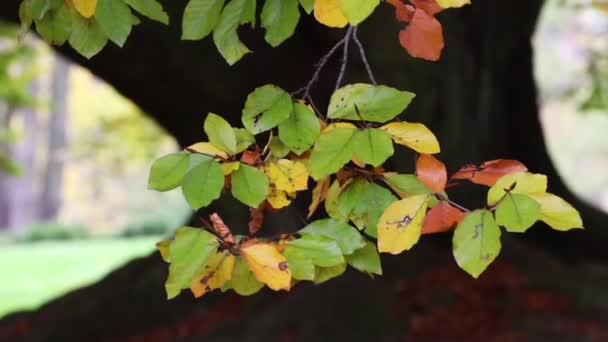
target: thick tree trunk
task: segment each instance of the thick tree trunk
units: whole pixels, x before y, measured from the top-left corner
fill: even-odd
[[[606,272],[601,266],[589,273],[558,262],[553,256],[568,252],[605,259],[605,236],[600,232],[606,216],[579,202],[588,231],[561,235],[536,226],[534,234],[542,249],[505,238],[504,255],[481,281],[473,282],[455,270],[443,237],[426,239],[412,253],[385,259],[385,276],[373,281],[352,273],[321,287],[302,285],[286,296],[266,293],[248,299],[216,294],[194,303],[186,294],[171,302],[164,301],[162,286],[165,269],[157,255],[135,261],[96,285],[71,294],[24,318],[15,317],[4,331],[38,340],[163,340],[205,336],[210,340],[248,339],[323,340],[340,339],[375,340],[382,335],[388,341],[421,335],[437,340],[448,337],[459,339],[517,338],[518,334],[535,333],[542,338],[568,338],[563,310],[578,313],[568,303],[581,300],[581,290],[595,299],[606,280],[599,281]],[[439,64],[410,59],[397,44],[399,26],[387,5],[359,29],[380,82],[420,94],[405,116],[408,120],[426,122],[444,143],[442,156],[454,170],[464,163],[504,157],[520,159],[535,171],[551,176],[551,191],[573,200],[554,170],[545,148],[536,103],[536,92],[532,75],[531,37],[542,2],[533,0],[516,4],[503,1],[477,1],[473,7],[440,14],[447,37],[446,54]],[[169,30],[148,22],[139,25],[123,49],[110,47],[89,62],[67,49],[60,50],[110,83],[141,106],[184,145],[202,139],[201,124],[205,112],[218,112],[237,124],[245,97],[254,87],[273,82],[289,90],[296,90],[310,78],[314,63],[336,39],[340,31],[325,29],[305,18],[294,38],[275,50],[261,43],[262,32],[243,32],[243,38],[256,52],[231,69],[222,61],[209,40],[201,42],[179,42],[179,23],[174,23]],[[322,104],[332,88],[337,65],[332,65],[315,94]],[[483,197],[480,191],[454,194],[472,206],[479,206]],[[354,63],[347,80],[363,80],[362,65]],[[185,1],[166,2],[174,19]],[[393,166],[411,170],[411,158],[399,158]],[[532,317],[540,317],[541,330],[536,330]],[[557,287],[564,298],[553,294]],[[549,293],[538,292],[539,288],[550,289]],[[515,264],[516,272],[506,264]]]

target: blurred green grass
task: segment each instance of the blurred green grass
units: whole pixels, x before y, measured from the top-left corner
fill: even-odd
[[[153,251],[154,245],[161,238],[157,237],[138,237],[140,238],[120,239],[79,240],[13,244],[0,246],[0,271],[2,275],[0,283],[0,317],[18,310],[35,309],[49,300],[76,288],[92,283],[101,278],[114,269],[134,258],[147,255]]]

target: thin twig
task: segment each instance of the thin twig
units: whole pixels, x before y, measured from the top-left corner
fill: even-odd
[[[464,212],[469,213],[471,212],[471,210],[466,208],[451,200],[442,194],[440,193],[436,193],[434,194],[437,199],[444,201],[448,203],[454,207],[459,209]]]
[[[356,27],[349,27],[344,38],[344,40],[342,62],[339,75],[337,79],[335,89],[337,90],[340,86],[342,82],[346,69],[348,62],[349,49],[349,45],[350,39],[355,28]]]
[[[372,83],[372,84],[377,85],[377,82],[367,58],[365,50],[363,45],[359,39],[358,36],[358,26],[355,26],[354,29],[353,34],[353,38],[359,50],[360,56],[365,66],[369,78]]]

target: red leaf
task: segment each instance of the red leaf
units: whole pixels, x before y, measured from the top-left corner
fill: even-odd
[[[428,14],[432,16],[444,10],[445,9],[440,6],[439,6],[435,0],[409,0],[415,7],[423,10]]]
[[[415,7],[410,5],[407,5],[400,0],[387,0],[387,2],[395,7],[395,15],[398,21],[405,22],[407,22],[406,23],[411,21],[415,11]]]
[[[252,151],[248,150],[242,154],[241,158],[241,162],[251,165],[255,165],[256,162],[260,156],[260,152],[256,150]]]
[[[442,201],[428,211],[423,223],[422,234],[429,234],[445,232],[450,230],[465,218],[465,213],[454,207],[444,201]]]
[[[210,219],[212,223],[213,227],[220,236],[224,242],[231,244],[235,243],[231,230],[229,228],[223,221],[217,213],[214,213],[210,215]]]
[[[441,24],[431,15],[421,9],[416,9],[409,25],[399,33],[399,39],[401,44],[408,52],[412,56],[432,61],[436,61],[440,58],[444,45],[443,33]]]
[[[497,160],[489,161],[482,163],[478,168],[474,165],[466,165],[451,177],[453,179],[460,179],[469,180],[474,183],[491,187],[503,176],[507,174],[528,171],[527,167],[517,160],[511,160],[499,159]]]
[[[444,191],[447,183],[447,171],[444,164],[433,156],[426,154],[421,154],[416,163],[416,173],[421,182],[426,185],[427,188],[433,192],[437,192],[439,193]]]
[[[248,225],[249,233],[251,234],[255,234],[262,228],[264,220],[264,211],[266,207],[266,202],[264,202],[257,208],[250,208],[250,219]]]

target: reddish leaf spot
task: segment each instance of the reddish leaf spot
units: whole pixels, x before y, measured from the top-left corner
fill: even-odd
[[[251,165],[255,165],[260,156],[260,152],[257,150],[252,151],[248,150],[242,154],[241,158],[241,162]]]

